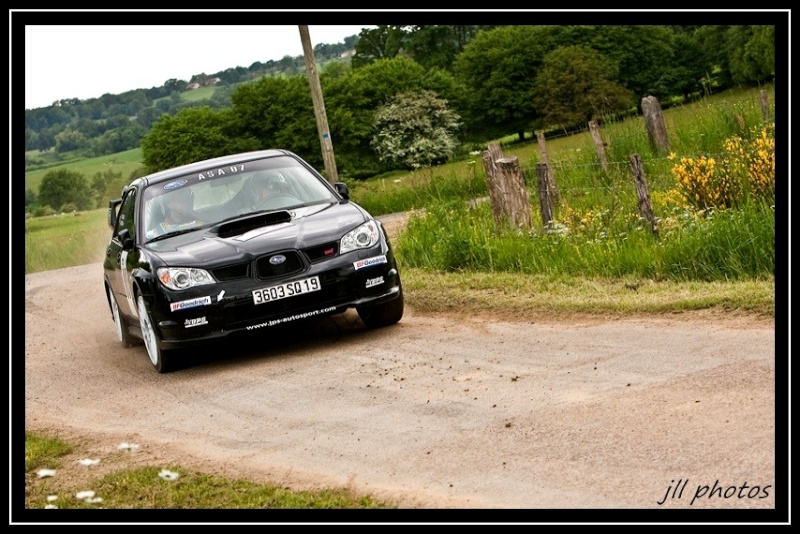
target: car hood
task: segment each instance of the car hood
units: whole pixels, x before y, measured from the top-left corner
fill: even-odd
[[[293,209],[287,213],[292,217],[255,227],[251,225],[243,227],[241,232],[229,231],[221,232],[219,226],[201,230],[146,244],[146,248],[156,255],[167,265],[195,266],[200,265],[208,267],[218,263],[228,263],[245,260],[271,252],[296,248],[301,249],[339,240],[344,234],[368,220],[366,213],[355,204],[349,202],[309,206]],[[229,229],[235,222],[226,225]]]

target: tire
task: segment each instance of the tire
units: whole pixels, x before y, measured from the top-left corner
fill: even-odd
[[[141,343],[138,339],[129,333],[127,324],[122,317],[120,313],[118,304],[113,292],[108,287],[107,294],[111,308],[112,318],[114,322],[118,339],[124,348],[132,347]]]
[[[153,323],[152,317],[146,304],[143,296],[139,295],[137,299],[137,305],[142,335],[148,356],[153,367],[160,373],[165,373],[172,370],[172,360],[170,356],[169,351],[165,351],[158,346],[158,338]]]
[[[385,327],[396,323],[400,321],[404,312],[404,299],[402,287],[401,285],[399,294],[396,298],[386,302],[374,305],[357,307],[357,313],[366,327],[371,329]]]

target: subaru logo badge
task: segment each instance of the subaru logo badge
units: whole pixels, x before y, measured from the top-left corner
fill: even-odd
[[[278,265],[281,264],[286,261],[286,257],[283,255],[278,255],[272,256],[269,260],[270,264],[274,265]]]
[[[170,190],[178,188],[184,185],[189,181],[185,179],[179,179],[168,183],[162,187],[165,190]]]

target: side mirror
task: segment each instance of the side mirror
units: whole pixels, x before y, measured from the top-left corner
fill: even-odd
[[[133,240],[130,235],[129,229],[123,229],[118,233],[118,237],[122,245],[122,250],[132,250],[134,246]]]
[[[346,183],[340,182],[335,182],[334,186],[337,192],[344,200],[350,200],[349,189]]]
[[[110,229],[113,229],[115,227],[117,220],[118,209],[122,202],[121,198],[109,200],[107,219],[107,223]]]

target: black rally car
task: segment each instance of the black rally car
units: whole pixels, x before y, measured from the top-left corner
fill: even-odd
[[[104,261],[104,287],[119,340],[125,347],[143,342],[156,371],[167,372],[176,364],[173,350],[220,339],[232,333],[268,329],[284,323],[335,314],[354,307],[367,328],[396,324],[403,317],[404,297],[396,259],[380,222],[351,200],[345,183],[329,184],[320,173],[295,154],[285,150],[265,150],[211,159],[137,178],[123,189],[121,198],[109,201],[109,222],[112,232]]]

